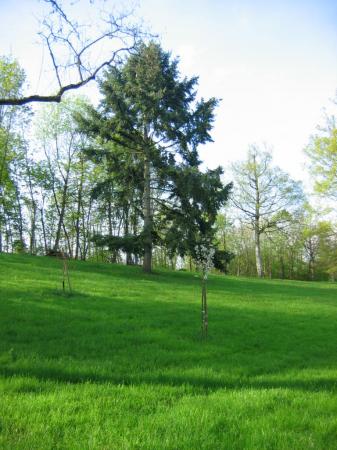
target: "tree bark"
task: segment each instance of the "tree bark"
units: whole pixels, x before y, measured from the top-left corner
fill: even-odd
[[[202,337],[206,339],[208,332],[208,315],[207,298],[206,277],[204,272],[202,275],[202,303],[201,307],[202,311]]]
[[[3,222],[4,210],[2,202],[0,202],[0,253],[2,253],[3,249]],[[3,197],[3,190],[1,184],[0,186],[0,199],[4,198]],[[0,180],[1,182],[1,178]]]
[[[256,161],[256,157],[254,154],[253,158],[254,164],[254,173],[255,195],[255,221],[254,225],[255,241],[255,247],[256,265],[257,273],[258,277],[263,277],[263,271],[261,251],[260,240],[260,193],[259,178],[257,172]]]
[[[81,213],[82,197],[83,186],[84,174],[84,166],[83,157],[81,157],[81,171],[78,189],[77,202],[76,222],[75,225],[76,236],[75,253],[75,257],[76,261],[79,257],[80,249],[80,217]]]
[[[129,205],[128,205],[124,207],[124,215],[123,213],[124,219],[124,236],[128,236],[129,234]],[[132,256],[131,252],[127,251],[126,254],[126,264],[128,265],[132,265],[133,263]]]
[[[143,268],[144,272],[150,273],[152,269],[152,232],[153,224],[152,220],[151,201],[151,182],[150,167],[150,163],[148,155],[146,154],[144,164],[144,183],[143,204],[144,226],[143,230],[144,246],[144,251]]]
[[[54,252],[59,250],[59,243],[61,236],[61,231],[63,223],[64,213],[65,213],[66,201],[67,190],[68,186],[67,185],[67,180],[63,188],[61,204],[61,208],[59,207],[57,199],[56,193],[53,185],[53,193],[57,211],[58,211],[59,217],[55,240],[53,248]]]
[[[44,218],[44,215],[43,208],[40,209],[41,223],[43,235],[44,245],[45,254],[46,252],[47,254],[48,248],[46,234]]]
[[[311,237],[308,241],[307,245],[306,245],[309,257],[308,265],[309,277],[310,280],[313,281],[315,277],[315,246],[313,241]]]
[[[30,243],[30,254],[34,254],[36,250],[36,224],[37,206],[35,200],[33,200],[32,203],[32,215],[31,224]]]
[[[281,274],[281,279],[285,279],[285,265],[283,256],[282,254],[280,258]]]
[[[255,225],[255,247],[256,265],[257,273],[258,277],[263,277],[263,271],[262,262],[261,251],[260,238],[260,234],[258,226],[258,225],[259,224]]]
[[[23,249],[25,246],[23,234],[23,221],[22,208],[20,198],[20,193],[18,187],[16,183],[14,183],[16,199],[17,203],[18,213],[19,222],[18,223],[18,228],[20,241],[22,245]]]

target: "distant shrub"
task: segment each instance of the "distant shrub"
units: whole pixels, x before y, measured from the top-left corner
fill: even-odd
[[[26,246],[24,242],[20,239],[13,241],[13,252],[16,253],[21,254],[26,252]]]

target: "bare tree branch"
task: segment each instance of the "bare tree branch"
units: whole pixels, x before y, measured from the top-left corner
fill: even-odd
[[[0,105],[19,106],[35,102],[54,102],[59,103],[66,92],[78,89],[94,80],[105,67],[120,63],[126,55],[134,50],[139,39],[148,35],[140,30],[140,26],[127,24],[127,20],[131,17],[131,13],[123,13],[116,16],[109,14],[107,18],[100,18],[104,28],[100,30],[99,24],[81,26],[67,14],[59,1],[53,0],[44,0],[52,10],[42,23],[42,30],[39,34],[47,46],[56,81],[58,86],[57,92],[47,95],[36,93],[36,94],[19,97],[0,98]],[[106,51],[99,61],[92,65],[94,51],[96,60],[102,52],[102,47]],[[88,33],[93,35],[87,37]]]

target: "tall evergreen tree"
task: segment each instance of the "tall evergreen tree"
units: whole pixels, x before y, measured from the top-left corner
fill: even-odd
[[[92,108],[88,110],[88,115],[79,119],[83,130],[96,139],[103,146],[113,142],[127,153],[131,153],[136,164],[141,167],[141,177],[135,181],[141,191],[142,205],[142,222],[143,267],[146,272],[151,272],[153,244],[156,235],[155,222],[155,214],[159,207],[163,212],[170,208],[174,199],[169,197],[176,181],[173,175],[177,173],[174,168],[181,164],[197,168],[200,163],[197,152],[197,145],[211,141],[210,132],[214,118],[214,109],[218,102],[215,98],[197,101],[197,78],[181,78],[178,68],[178,60],[173,58],[156,43],[152,42],[147,45],[142,44],[136,54],[130,56],[124,65],[118,69],[115,67],[106,72],[104,79],[99,83],[103,98],[97,111]]]

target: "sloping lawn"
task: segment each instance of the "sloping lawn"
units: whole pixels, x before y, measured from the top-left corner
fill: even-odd
[[[337,284],[261,280],[213,276],[209,279],[209,337],[206,342],[200,339],[200,280],[188,272],[157,271],[152,275],[144,275],[140,268],[70,261],[70,271],[73,294],[63,294],[61,287],[61,262],[52,258],[1,254],[0,259],[0,449],[119,449],[208,449],[212,450],[225,449],[337,449]]]

